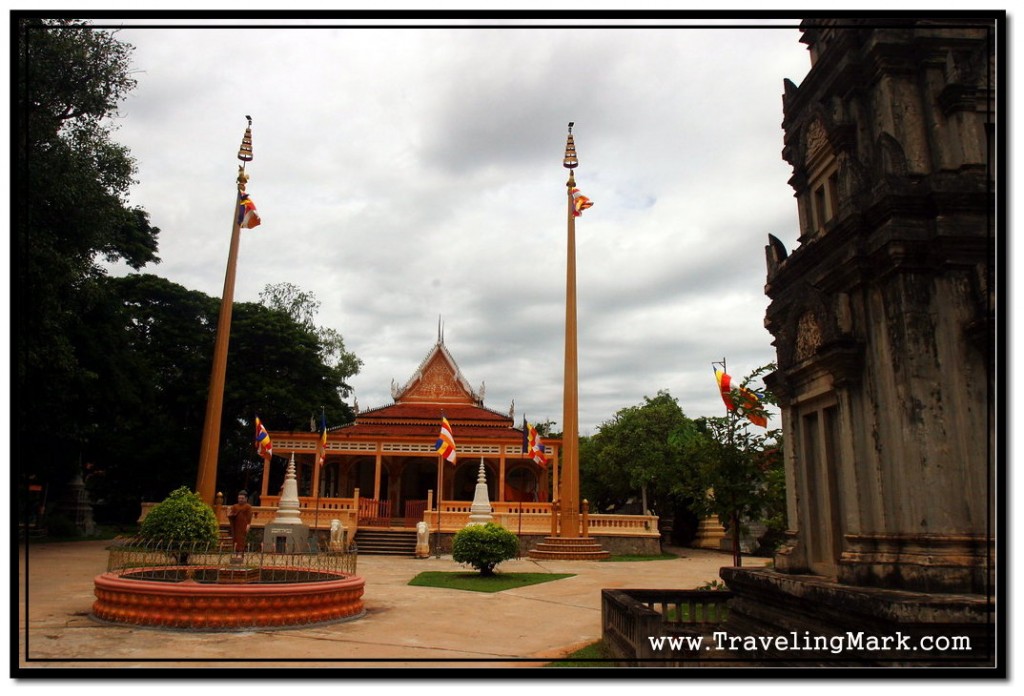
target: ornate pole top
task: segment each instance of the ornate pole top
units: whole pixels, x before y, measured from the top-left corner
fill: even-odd
[[[245,170],[245,164],[253,159],[251,126],[252,122],[251,116],[245,115],[248,122],[237,157],[242,163],[239,167],[237,182],[239,190],[244,191],[249,177]]]
[[[574,125],[574,122],[569,122],[568,127],[568,132],[567,141],[563,163],[564,167],[571,170],[578,166],[578,162],[572,134],[572,129]]]
[[[242,145],[239,149],[239,159],[245,162],[253,162],[253,118],[250,116],[246,116],[246,120],[249,121],[249,125],[246,129],[246,133],[242,139]]]

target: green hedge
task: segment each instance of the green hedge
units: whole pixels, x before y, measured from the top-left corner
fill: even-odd
[[[174,491],[163,501],[155,506],[143,520],[139,533],[143,538],[171,543],[217,542],[219,536],[219,526],[215,515],[211,507],[204,503],[198,494],[191,491],[185,486]]]
[[[488,523],[484,525],[471,525],[457,532],[453,539],[453,560],[474,567],[483,575],[493,575],[495,566],[502,562],[516,557],[519,549],[518,539],[513,533],[494,523]]]

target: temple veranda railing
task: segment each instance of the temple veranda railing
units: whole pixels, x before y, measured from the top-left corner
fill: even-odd
[[[432,532],[440,528],[442,533],[454,533],[468,524],[472,501],[441,501],[440,512],[430,503],[417,518],[391,517],[389,522],[382,521],[381,512],[392,514],[385,502],[359,496],[348,498],[318,498],[311,496],[299,496],[299,514],[302,523],[311,529],[329,530],[333,520],[338,520],[352,539],[360,526],[387,526],[414,527],[417,521],[425,521]],[[545,502],[491,502],[493,521],[515,533],[527,535],[549,535],[552,531],[552,504]],[[600,536],[659,537],[658,517],[653,515],[591,514],[587,515],[586,534]],[[272,522],[277,512],[279,496],[264,496],[259,506],[253,506],[253,527],[263,527]],[[227,526],[229,505],[213,505],[220,525]],[[140,523],[156,503],[143,502]],[[361,516],[373,513],[373,522]]]

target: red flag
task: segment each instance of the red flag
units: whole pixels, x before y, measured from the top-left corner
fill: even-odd
[[[544,445],[537,430],[533,425],[529,424],[524,415],[523,428],[524,443],[523,446],[523,453],[531,458],[539,465],[543,467],[547,465],[547,459]]]
[[[578,217],[582,215],[582,211],[589,208],[593,205],[592,201],[581,193],[578,188],[572,188],[571,191],[574,205],[573,216]]]
[[[318,457],[317,459],[318,467],[323,465],[326,457],[327,435],[327,427],[326,425],[325,414],[322,413],[321,434],[321,438],[318,450]]]
[[[438,451],[443,458],[451,463],[455,463],[457,459],[457,455],[453,433],[450,425],[446,418],[442,414],[442,422],[439,437],[435,444],[435,450]]]
[[[715,375],[723,401],[729,411],[734,411],[740,416],[746,418],[756,425],[767,428],[767,419],[761,406],[759,396],[754,392],[744,387],[732,387],[732,378],[726,372],[715,369]],[[737,396],[732,395],[734,390],[738,392]]]
[[[272,445],[270,437],[267,431],[262,424],[257,416],[255,419],[255,443],[258,454],[262,457],[272,456]]]
[[[250,229],[255,227],[261,224],[261,219],[257,213],[255,204],[251,199],[248,194],[244,192],[240,194],[240,199],[238,214],[238,223],[241,228]]]

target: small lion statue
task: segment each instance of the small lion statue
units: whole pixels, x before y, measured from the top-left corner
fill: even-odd
[[[329,547],[331,551],[344,551],[344,543],[345,529],[338,518],[331,521],[330,532],[330,538]]]
[[[428,558],[430,554],[429,551],[429,528],[426,522],[421,521],[416,524],[417,536],[415,554],[416,558]]]

